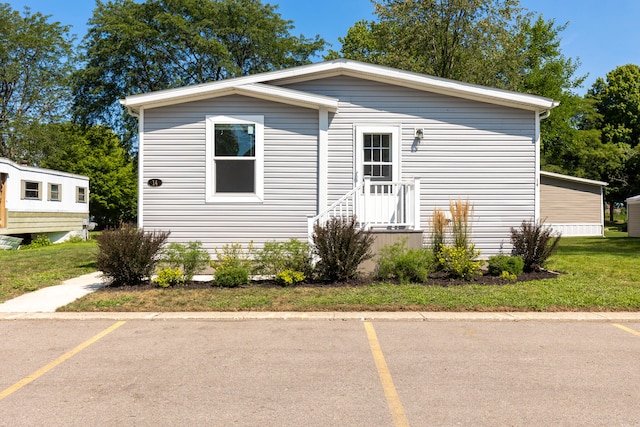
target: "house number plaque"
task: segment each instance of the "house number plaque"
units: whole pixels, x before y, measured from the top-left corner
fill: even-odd
[[[160,179],[149,179],[148,181],[148,185],[151,187],[160,187],[162,184],[162,180]]]

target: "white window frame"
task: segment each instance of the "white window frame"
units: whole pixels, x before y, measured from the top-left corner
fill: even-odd
[[[227,203],[231,202],[248,203],[261,203],[264,199],[264,116],[260,115],[207,115],[206,120],[206,174],[205,195],[207,203]],[[250,124],[255,126],[255,176],[255,193],[215,193],[215,177],[214,138],[215,124]]]
[[[399,126],[379,125],[359,125],[355,127],[356,154],[355,159],[356,164],[354,170],[356,170],[355,183],[364,181],[364,134],[391,134],[391,148],[392,182],[399,182],[401,175],[401,159],[400,155],[402,142],[400,138],[401,131]]]
[[[62,189],[62,185],[58,183],[49,183],[48,186],[48,201],[60,202],[62,199],[62,193],[61,195]],[[58,193],[57,198],[53,198],[52,194],[52,190],[53,186],[57,186],[57,191]]]
[[[21,195],[23,200],[42,200],[42,193],[43,189],[42,186],[42,182],[29,180],[21,180]],[[27,191],[37,191],[37,197],[27,197]],[[37,190],[31,189],[27,190],[27,184],[37,184]]]

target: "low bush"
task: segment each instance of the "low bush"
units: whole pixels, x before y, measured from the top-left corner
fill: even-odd
[[[163,254],[163,262],[167,264],[171,269],[178,269],[182,271],[185,281],[191,281],[194,275],[206,268],[209,263],[210,259],[208,252],[202,248],[202,243],[199,241],[192,241],[185,244],[177,243],[172,243],[168,245]]]
[[[500,278],[506,280],[510,281],[512,282],[517,280],[517,275],[514,274],[509,272],[510,271],[502,271],[501,275],[500,273]]]
[[[306,242],[302,242],[296,239],[292,239],[284,242],[270,241],[265,243],[263,248],[256,253],[255,261],[257,273],[271,276],[275,276],[280,273],[289,270],[300,272],[307,277],[311,277],[314,269],[310,245]]]
[[[491,276],[500,276],[505,271],[516,276],[516,277],[523,273],[524,262],[521,256],[510,256],[501,254],[493,256],[488,259],[488,271]]]
[[[287,269],[280,272],[276,274],[275,278],[276,282],[282,286],[288,286],[303,282],[307,278],[303,272]]]
[[[430,251],[423,249],[410,249],[406,247],[406,238],[405,240],[384,247],[380,249],[376,277],[381,280],[396,278],[402,283],[415,282],[425,282],[430,272],[434,271],[434,257]]]
[[[451,275],[466,280],[471,280],[478,275],[482,275],[481,268],[483,261],[477,259],[481,252],[475,249],[475,245],[471,244],[468,248],[462,247],[442,246],[441,250],[438,256],[438,260],[445,271]]]
[[[52,243],[49,238],[45,235],[39,235],[34,239],[32,240],[30,244],[21,247],[21,249],[33,249],[50,246],[52,245]]]
[[[151,276],[157,264],[160,260],[159,254],[170,233],[161,231],[147,232],[132,225],[124,225],[119,228],[106,230],[97,236],[98,251],[96,263],[97,267],[107,277],[112,279],[112,285],[116,286],[125,285],[139,285]]]
[[[332,217],[323,226],[315,225],[313,234],[314,252],[319,259],[316,265],[316,270],[320,277],[333,281],[347,280],[357,277],[360,263],[372,257],[370,250],[374,238],[372,234],[360,228],[355,217],[346,218],[340,217]]]
[[[246,267],[240,266],[225,266],[227,267],[218,268],[215,273],[214,282],[217,286],[226,287],[237,287],[241,285],[249,283],[249,271]]]
[[[519,228],[511,227],[511,240],[514,255],[521,256],[524,262],[523,270],[527,272],[534,271],[538,271],[542,269],[547,259],[554,253],[562,235],[559,233],[553,237],[553,230],[542,221],[537,222],[523,221]]]
[[[246,249],[240,243],[226,244],[221,248],[215,248],[216,260],[211,262],[212,267],[217,271],[221,269],[240,268],[246,270],[248,274],[252,274],[254,267],[254,263],[252,258],[254,251],[253,243],[249,242]]]
[[[185,283],[184,273],[178,268],[166,268],[158,271],[157,275],[154,281],[159,287],[166,288],[173,286],[181,285]]]

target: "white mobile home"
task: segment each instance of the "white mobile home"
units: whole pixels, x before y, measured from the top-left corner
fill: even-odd
[[[74,234],[83,235],[83,223],[86,227],[89,216],[89,177],[57,171],[20,165],[4,158],[0,158],[0,235],[36,235],[45,234],[54,242],[63,240]]]
[[[139,118],[139,225],[149,229],[170,230],[172,241],[200,240],[208,250],[227,243],[254,241],[258,247],[267,240],[306,239],[311,225],[335,214],[354,213],[365,226],[375,230],[410,230],[420,233],[426,230],[435,207],[448,209],[450,199],[468,199],[475,207],[473,239],[484,257],[510,250],[510,228],[540,217],[540,183],[539,167],[540,123],[558,103],[550,99],[469,84],[343,59],[187,87],[131,96],[120,102]]]

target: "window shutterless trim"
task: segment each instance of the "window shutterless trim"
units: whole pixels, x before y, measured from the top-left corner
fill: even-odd
[[[37,181],[21,180],[21,199],[26,200],[42,200],[42,182]],[[34,196],[27,196],[27,191],[36,191],[38,195]],[[28,184],[36,184],[37,188],[35,189],[27,189]]]
[[[62,190],[62,185],[57,183],[49,183],[48,186],[48,201],[52,201],[59,202],[63,199],[61,194]],[[54,199],[52,196],[52,188],[53,186],[57,186],[57,198]]]

